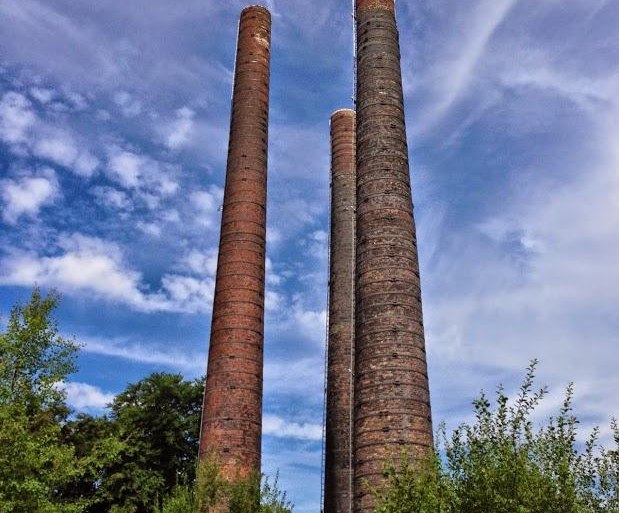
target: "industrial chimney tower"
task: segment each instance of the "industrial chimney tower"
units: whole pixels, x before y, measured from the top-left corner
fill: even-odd
[[[353,509],[355,513],[373,512],[374,502],[370,488],[380,488],[384,466],[399,457],[405,451],[414,456],[430,449],[433,443],[428,379],[422,313],[419,270],[412,202],[400,63],[400,54],[394,0],[355,0],[356,41],[357,183],[356,246],[356,310],[353,463],[354,481]]]
[[[433,442],[418,259],[409,170],[398,35],[394,0],[354,0],[356,33],[356,111],[341,109],[331,117],[332,167],[329,327],[327,379],[324,513],[371,513],[375,507],[372,491],[383,485],[383,469],[405,452],[414,457],[431,450]],[[239,26],[226,179],[200,443],[200,460],[213,456],[219,463],[230,481],[260,472],[261,466],[268,121],[271,17],[267,8],[253,5],[242,10]]]
[[[226,178],[206,383],[203,408],[200,444],[200,460],[213,456],[221,465],[227,479],[236,479],[260,472],[262,416],[266,216],[267,155],[271,18],[268,9],[258,6],[249,6],[242,11],[239,25]]]
[[[352,411],[354,353],[354,271],[356,182],[355,145],[355,111],[343,109],[335,112],[331,118],[331,200],[329,310],[327,371],[324,506],[325,513],[350,513],[352,496],[352,473],[351,462],[352,440]]]

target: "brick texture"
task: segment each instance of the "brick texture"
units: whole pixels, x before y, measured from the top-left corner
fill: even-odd
[[[326,432],[324,513],[350,513],[352,496],[351,451],[352,423],[352,379],[354,348],[354,265],[356,181],[355,146],[355,111],[345,109],[336,111],[331,118],[331,223],[329,313]]]
[[[252,6],[242,10],[239,27],[225,190],[207,372],[202,419],[200,457],[213,456],[220,462],[229,480],[260,471],[261,455],[265,261],[267,154],[271,19],[268,10],[262,7]]]
[[[379,9],[388,10],[394,13],[395,9],[395,4],[394,0],[355,0],[356,8],[357,12],[372,9]]]
[[[357,136],[356,309],[353,466],[354,470],[354,492],[353,505],[355,513],[374,511],[373,496],[369,489],[381,487],[384,465],[399,458],[403,450],[413,455],[432,446],[432,429],[415,228],[412,205],[400,64],[399,43],[393,1],[379,0],[356,0],[357,53]]]

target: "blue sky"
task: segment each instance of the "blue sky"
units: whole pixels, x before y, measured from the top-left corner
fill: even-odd
[[[397,3],[421,266],[434,419],[452,426],[470,416],[470,402],[482,388],[491,391],[501,381],[512,391],[530,359],[540,358],[539,381],[552,387],[544,411],[555,409],[569,380],[576,381],[576,407],[585,429],[619,414],[619,351],[619,39],[619,3],[612,0],[401,0]],[[114,394],[153,371],[182,372],[188,379],[201,375],[205,369],[227,139],[234,50],[240,2],[150,0],[81,2],[70,0],[3,0],[0,4],[0,218],[0,309],[5,315],[17,300],[26,300],[34,282],[64,294],[59,314],[61,329],[84,344],[78,371],[68,386],[69,401],[78,409],[97,413]],[[352,104],[352,23],[350,2],[272,0],[273,34],[269,183],[264,469],[269,474],[280,468],[281,481],[300,512],[318,511],[326,286],[329,162],[329,113]]]

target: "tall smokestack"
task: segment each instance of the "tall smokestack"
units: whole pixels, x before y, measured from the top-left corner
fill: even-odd
[[[229,480],[260,472],[261,462],[262,401],[266,223],[266,190],[271,18],[268,9],[258,6],[249,6],[242,11],[239,25],[226,178],[206,383],[203,408],[200,447],[201,461],[211,454],[217,459]]]
[[[400,63],[399,38],[396,24],[394,0],[355,0],[357,63],[357,168],[356,311],[354,415],[354,512],[374,511],[374,501],[370,488],[379,488],[382,483],[382,470],[391,461],[397,461],[403,450],[414,456],[430,449],[433,441],[421,301],[419,270],[410,182]]]
[[[324,513],[350,513],[352,502],[352,471],[351,467],[353,367],[354,361],[354,267],[356,180],[355,147],[355,112],[347,109],[335,111],[331,118],[331,212],[328,349],[325,472]]]

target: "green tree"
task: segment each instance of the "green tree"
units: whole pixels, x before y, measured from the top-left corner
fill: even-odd
[[[19,404],[34,412],[43,408],[51,408],[63,405],[64,395],[57,385],[66,380],[67,376],[76,370],[75,360],[79,347],[75,341],[63,338],[59,334],[57,324],[52,315],[59,303],[59,295],[53,291],[46,296],[42,296],[39,289],[34,288],[29,303],[24,305],[18,304],[11,311],[6,331],[0,335],[0,404],[5,405]]]
[[[576,513],[619,513],[618,491],[619,487],[619,434],[616,421],[612,423],[615,445],[614,452],[599,446],[597,429],[582,448],[577,441],[577,419],[572,412],[573,386],[568,387],[565,400],[558,414],[540,425],[533,420],[533,414],[546,394],[546,389],[533,390],[536,361],[529,368],[518,396],[512,406],[502,387],[498,388],[494,408],[484,394],[474,402],[475,420],[473,424],[462,424],[448,438],[443,427],[438,434],[439,445],[435,452],[414,462],[405,456],[399,466],[392,466],[386,470],[387,488],[377,494],[378,513]]]
[[[82,511],[85,505],[79,501],[64,501],[57,496],[58,489],[73,478],[76,472],[73,449],[61,443],[61,423],[68,414],[63,392],[59,386],[75,368],[75,358],[78,348],[76,342],[61,337],[52,315],[59,302],[59,296],[53,291],[44,297],[36,287],[26,305],[19,304],[12,309],[5,332],[0,334],[0,513],[69,513]]]
[[[242,479],[237,479],[230,482],[223,478],[218,464],[214,458],[208,458],[199,464],[199,470],[193,486],[176,486],[169,495],[164,498],[163,507],[157,513],[220,513],[224,511],[228,513],[292,513],[293,507],[278,484],[278,474],[272,482],[264,476],[255,475]]]
[[[117,435],[114,424],[106,416],[96,417],[80,413],[76,418],[66,421],[62,427],[62,440],[65,445],[72,448],[76,459],[78,472],[60,488],[59,495],[66,501],[81,501],[87,505],[86,512],[91,513],[108,513],[109,506],[101,495],[102,484],[106,482],[110,469],[124,448],[124,444]]]
[[[159,506],[164,496],[170,493],[175,486],[194,483],[203,389],[203,380],[186,381],[179,375],[155,373],[137,383],[129,385],[126,390],[117,396],[111,406],[111,415],[105,428],[117,441],[115,457],[106,463],[99,477],[90,475],[90,483],[81,483],[85,486],[96,486],[97,506],[91,507],[90,512],[107,511],[114,513],[151,513]],[[74,425],[75,434],[84,433],[86,425],[94,422],[93,418],[81,418],[81,425]],[[98,436],[96,430],[90,432],[95,440]],[[78,438],[73,437],[73,443],[80,443]]]

